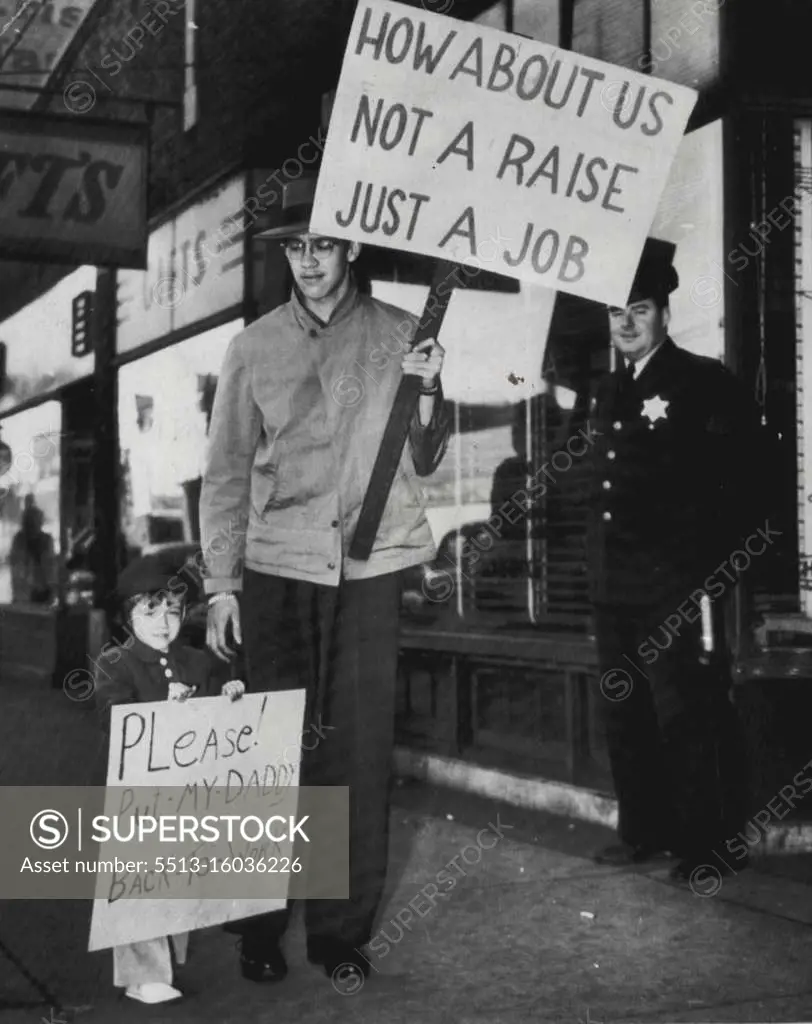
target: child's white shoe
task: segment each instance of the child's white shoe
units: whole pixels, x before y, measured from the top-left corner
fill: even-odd
[[[168,984],[160,982],[152,982],[131,986],[126,989],[125,995],[130,998],[146,1004],[157,1004],[174,1000],[182,997],[182,992]]]

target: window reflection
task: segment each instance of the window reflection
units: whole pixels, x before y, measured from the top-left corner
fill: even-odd
[[[199,501],[214,394],[218,375],[229,342],[243,327],[241,320],[160,351],[121,368],[119,379],[119,418],[122,482],[122,530],[129,548],[141,550],[160,543],[197,544],[200,538]]]
[[[452,414],[452,435],[447,455],[434,474],[423,481],[428,501],[428,516],[439,552],[433,563],[409,572],[404,605],[411,617],[444,628],[582,628],[587,617],[585,570],[584,511],[577,499],[583,470],[566,448],[572,434],[584,425],[582,393],[587,392],[587,373],[577,371],[567,385],[552,365],[541,375],[557,295],[549,290],[524,286],[513,292],[455,290],[441,334],[446,353],[443,388]],[[419,315],[428,289],[400,283],[373,281],[373,295]]]
[[[40,406],[5,418],[0,424],[0,439],[11,450],[0,479],[0,603],[52,605],[58,598],[58,558],[60,547],[59,493],[60,465],[61,410],[59,402],[47,402]]]

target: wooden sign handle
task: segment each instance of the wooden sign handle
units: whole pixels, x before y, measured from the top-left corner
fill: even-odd
[[[399,385],[372,472],[354,535],[348,553],[353,560],[365,561],[369,558],[419,399],[420,378],[414,375],[404,375]],[[428,338],[437,338],[448,306],[453,288],[453,270],[456,265],[440,260],[436,266],[429,294],[411,345],[412,349]]]

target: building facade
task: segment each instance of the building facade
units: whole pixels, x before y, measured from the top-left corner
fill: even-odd
[[[278,3],[272,20],[266,5],[248,0],[142,4],[97,0],[37,104],[150,123],[150,236],[146,270],[75,269],[0,321],[7,360],[0,433],[16,461],[0,482],[7,489],[0,540],[0,659],[18,668],[31,659],[31,623],[49,623],[51,648],[40,647],[39,675],[61,681],[100,625],[65,625],[71,608],[103,605],[103,593],[123,559],[156,543],[194,546],[199,540],[196,506],[211,402],[226,344],[243,325],[285,299],[289,283],[279,248],[254,238],[260,197],[276,182],[315,170],[324,137],[324,96],[334,85],[354,4]],[[592,304],[482,272],[464,272],[441,336],[448,353],[445,386],[455,426],[447,457],[427,485],[438,559],[410,575],[404,594],[399,730],[403,742],[430,752],[607,789],[609,774],[596,714],[595,656],[587,594],[583,513],[573,499],[584,459],[560,454],[576,402],[611,359],[604,311]],[[748,573],[733,651],[748,681],[769,675],[752,626],[753,609],[785,617],[807,609],[798,562],[810,520],[812,422],[802,399],[809,361],[812,226],[805,204],[812,177],[811,92],[789,61],[793,84],[774,79],[770,61],[756,61],[757,14],[718,0],[502,0],[495,4],[459,2],[448,12],[698,89],[700,96],[650,233],[676,243],[681,287],[672,298],[672,336],[690,350],[726,361],[741,374],[779,438],[785,526],[777,559]],[[417,313],[429,289],[430,260],[367,249],[359,270],[373,294]],[[48,600],[16,600],[10,554],[24,513],[34,505],[43,512],[39,530],[53,537]],[[96,292],[96,356],[70,357],[71,301],[86,291]],[[530,515],[521,515],[513,496],[548,463],[553,482]],[[771,28],[764,45],[779,47],[802,32],[805,13],[784,0],[781,32]],[[56,452],[23,475],[20,460],[34,441]],[[40,271],[24,267],[13,270],[29,288]],[[38,359],[25,339],[37,336],[49,354]],[[758,720],[761,695],[746,714]]]

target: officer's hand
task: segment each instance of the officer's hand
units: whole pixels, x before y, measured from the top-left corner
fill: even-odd
[[[235,657],[237,652],[229,647],[227,643],[228,629],[230,623],[235,644],[241,645],[242,641],[239,606],[235,596],[230,596],[210,604],[208,609],[206,643],[214,654],[223,661],[229,661]]]
[[[440,374],[442,370],[445,352],[444,348],[434,339],[426,339],[405,355],[402,361],[402,370],[404,374],[420,376],[428,385],[432,383]]]

